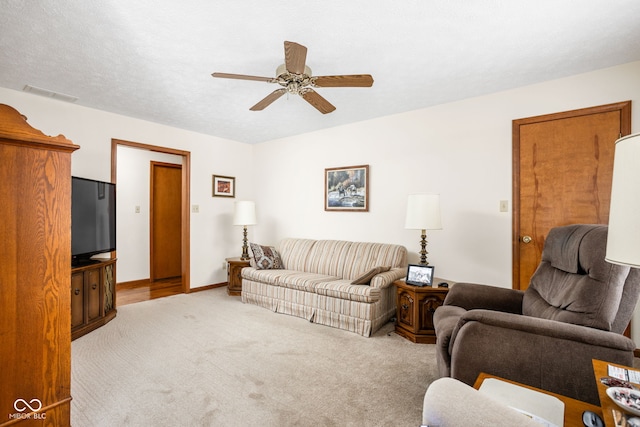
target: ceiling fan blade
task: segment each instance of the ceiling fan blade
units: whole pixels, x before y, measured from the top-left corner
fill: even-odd
[[[262,110],[268,106],[283,95],[286,91],[286,89],[278,89],[273,92],[260,101],[249,109],[252,111],[258,111]]]
[[[324,76],[318,76],[313,78],[313,84],[318,87],[371,87],[373,83],[373,79],[371,75],[365,74],[359,75],[346,75]]]
[[[275,82],[275,78],[252,76],[248,75],[234,74],[214,72],[211,76],[218,78],[225,78],[234,79],[249,80],[269,82]]]
[[[316,92],[311,89],[306,89],[301,95],[304,99],[319,111],[324,114],[330,113],[337,108],[331,104],[324,98]]]
[[[294,42],[284,41],[285,59],[285,65],[288,72],[294,74],[303,74],[305,70],[306,57],[307,53],[307,49],[306,47]]]

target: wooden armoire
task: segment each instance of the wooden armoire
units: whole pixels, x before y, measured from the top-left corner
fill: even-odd
[[[71,378],[71,346],[70,293],[71,259],[71,155],[78,147],[62,136],[50,137],[31,127],[20,113],[12,107],[0,103],[0,426],[12,425],[23,426],[70,426]]]

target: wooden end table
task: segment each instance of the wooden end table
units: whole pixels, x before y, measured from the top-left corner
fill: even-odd
[[[397,307],[395,332],[407,339],[415,343],[425,343],[434,344],[436,340],[435,328],[433,322],[433,315],[436,309],[442,305],[449,289],[444,287],[435,287],[427,286],[421,287],[408,284],[403,280],[398,280],[393,283],[397,288]],[[439,278],[432,279],[436,284],[446,281],[451,287],[453,283]]]
[[[241,260],[240,257],[236,257],[232,258],[226,258],[227,266],[227,279],[228,287],[227,291],[228,295],[235,296],[240,296],[242,289],[242,283],[241,270],[245,267],[250,266],[250,260]]]

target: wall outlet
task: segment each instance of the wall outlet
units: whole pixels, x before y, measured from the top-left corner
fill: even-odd
[[[224,261],[222,263],[222,269],[225,270],[227,269],[227,263],[228,262]]]
[[[192,212],[195,213],[199,213],[199,205],[192,205]]]

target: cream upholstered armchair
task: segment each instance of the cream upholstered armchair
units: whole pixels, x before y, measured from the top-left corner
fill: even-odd
[[[472,386],[480,372],[484,372],[595,404],[599,404],[591,359],[598,359],[632,366],[635,343],[623,334],[633,314],[640,290],[640,270],[605,262],[607,225],[581,225],[558,226],[550,231],[545,242],[541,262],[531,279],[528,289],[524,291],[467,283],[457,283],[450,290],[443,304],[433,315],[437,338],[437,362],[440,375],[454,377]]]

